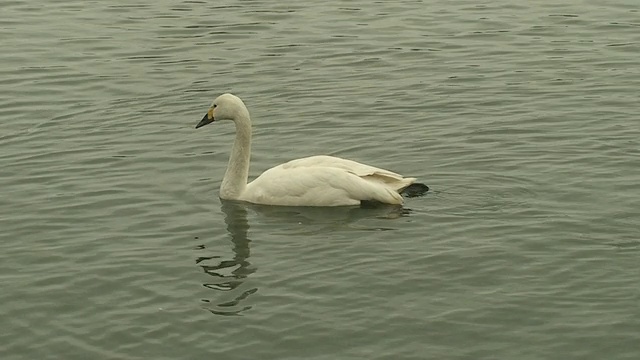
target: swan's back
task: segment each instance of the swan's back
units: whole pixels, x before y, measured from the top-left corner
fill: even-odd
[[[405,188],[415,182],[416,178],[404,178],[399,174],[353,161],[331,156],[320,155],[293,160],[269,169],[248,185],[242,200],[261,204],[299,206],[325,206],[358,205],[363,201],[373,201],[390,204],[402,204],[403,200],[400,192]]]
[[[378,168],[350,160],[332,156],[324,155],[317,155],[293,160],[280,165],[284,168],[315,167],[319,166],[336,168],[352,172],[360,176],[374,175],[396,179],[404,179],[401,175],[387,170]]]

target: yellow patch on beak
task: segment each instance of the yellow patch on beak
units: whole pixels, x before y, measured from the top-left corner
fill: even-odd
[[[209,121],[210,120],[214,118],[214,109],[212,108],[210,108],[207,113]]]

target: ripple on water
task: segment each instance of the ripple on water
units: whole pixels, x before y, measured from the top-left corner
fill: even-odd
[[[242,359],[258,353],[268,358],[523,358],[574,354],[582,358],[637,359],[637,242],[640,129],[636,121],[638,69],[637,6],[631,2],[614,4],[433,2],[319,3],[278,4],[256,1],[239,3],[163,2],[133,4],[61,2],[36,7],[24,2],[5,2],[0,24],[5,51],[0,54],[0,228],[0,271],[2,282],[3,359],[34,358],[190,358],[213,355]],[[326,153],[362,161],[420,178],[433,189],[425,197],[409,199],[403,212],[380,209],[314,210],[247,207],[219,203],[216,192],[226,167],[234,127],[220,123],[204,130],[193,130],[215,94],[232,90],[246,100],[255,122],[251,176],[292,157]]]

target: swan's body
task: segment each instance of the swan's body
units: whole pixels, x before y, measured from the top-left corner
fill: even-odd
[[[416,178],[406,178],[393,172],[337,157],[322,155],[296,159],[267,170],[252,182],[247,184],[250,157],[251,135],[251,123],[249,113],[243,102],[237,97],[231,94],[224,94],[216,98],[205,116],[195,128],[220,120],[233,120],[236,126],[236,137],[229,160],[229,164],[220,188],[220,197],[225,200],[235,200],[264,205],[299,206],[337,206],[358,205],[365,200],[389,204],[403,204],[403,199],[400,193],[406,188],[415,182]]]

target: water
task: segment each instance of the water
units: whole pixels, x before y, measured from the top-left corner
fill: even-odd
[[[0,358],[5,359],[250,359],[637,359],[640,355],[639,287],[640,161],[638,109],[640,14],[636,1],[522,2],[423,1],[215,2],[165,1],[97,1],[3,2],[0,23],[0,229]],[[245,99],[255,121],[251,176],[293,157],[324,153],[351,158],[420,178],[434,190],[425,197],[408,200],[404,209],[280,209],[222,204],[217,195],[233,137],[233,126],[220,124],[194,130],[214,96],[230,90]]]

